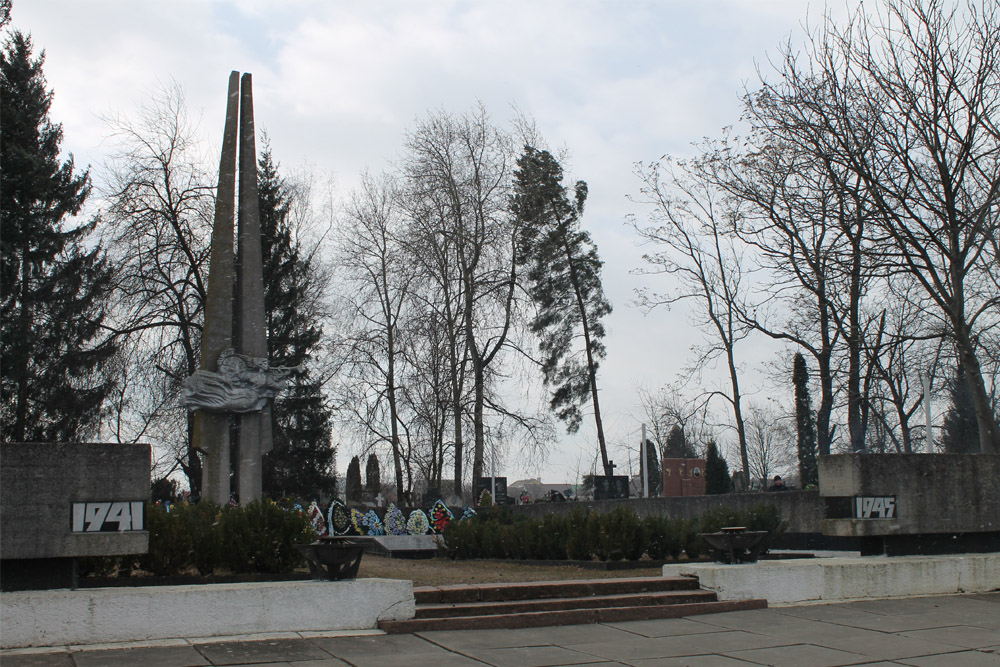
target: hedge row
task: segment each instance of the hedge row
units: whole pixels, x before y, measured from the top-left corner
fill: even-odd
[[[253,501],[242,506],[223,506],[204,500],[196,504],[177,503],[167,508],[158,504],[147,504],[146,525],[149,535],[149,553],[133,557],[97,558],[81,559],[84,572],[100,575],[127,574],[135,568],[158,576],[189,574],[193,569],[203,576],[215,574],[284,573],[304,565],[304,560],[293,545],[311,543],[316,536],[305,513],[289,505],[279,505],[267,499]]]
[[[608,512],[602,513],[578,507],[568,514],[550,514],[539,520],[513,514],[505,509],[494,507],[468,520],[450,524],[445,533],[447,545],[460,558],[488,558],[530,560],[639,560],[645,553],[653,560],[678,559],[683,551],[689,559],[703,556],[708,548],[697,533],[717,532],[723,526],[745,526],[749,530],[767,530],[762,553],[767,551],[786,526],[776,505],[762,502],[746,512],[720,506],[697,518],[688,519],[651,516],[640,519],[630,507],[621,504]]]

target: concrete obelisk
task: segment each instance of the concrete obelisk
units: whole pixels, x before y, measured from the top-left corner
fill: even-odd
[[[201,369],[217,371],[220,354],[233,344],[233,298],[235,187],[239,93],[239,73],[234,71],[229,78],[227,108],[220,164],[210,259],[201,354]],[[202,497],[221,504],[227,503],[230,498],[230,414],[199,410],[194,413],[194,446],[203,453]]]
[[[219,373],[219,359],[230,346],[244,359],[241,363],[254,365],[266,375],[268,353],[264,304],[263,268],[258,197],[251,75],[234,72],[230,74],[226,122],[224,132],[211,251],[202,346],[201,370]],[[194,420],[195,446],[204,454],[203,497],[221,504],[229,502],[231,494],[230,428],[233,412],[225,410],[196,409]],[[238,410],[236,448],[238,493],[241,504],[260,497],[262,489],[262,457],[272,446],[271,417],[270,407],[266,405],[262,410]],[[234,217],[238,217],[238,253],[234,258]],[[236,188],[237,146],[239,162],[239,203],[236,211]]]
[[[267,359],[268,355],[264,303],[263,270],[257,177],[257,172],[251,74],[245,73],[241,79],[239,177],[237,292],[237,318],[236,322],[237,350],[247,356]],[[237,475],[240,503],[260,497],[262,488],[262,456],[272,448],[271,414],[269,406],[260,411],[239,415],[238,446],[239,455]]]

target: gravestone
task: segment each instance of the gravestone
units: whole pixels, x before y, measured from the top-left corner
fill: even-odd
[[[150,449],[148,445],[75,443],[4,443],[0,448],[0,584],[4,591],[46,588],[73,588],[76,584],[76,559],[80,557],[142,554],[148,551],[149,536],[145,523],[145,507],[150,491]]]
[[[496,495],[493,494],[493,477],[477,477],[475,481],[473,504],[477,506],[484,490],[489,492],[495,504],[502,504],[507,495],[507,477],[495,477],[496,483]]]
[[[611,475],[613,476],[594,476],[594,500],[625,499],[629,498],[629,480],[627,476]]]

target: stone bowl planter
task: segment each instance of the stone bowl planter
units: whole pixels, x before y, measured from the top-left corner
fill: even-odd
[[[708,546],[710,554],[716,562],[728,564],[739,563],[755,563],[758,559],[761,545],[768,532],[764,531],[748,531],[743,527],[723,527],[716,533],[698,533]]]
[[[314,579],[323,580],[334,580],[355,579],[366,547],[367,542],[346,537],[327,537],[305,545],[295,545],[297,550],[304,555]]]

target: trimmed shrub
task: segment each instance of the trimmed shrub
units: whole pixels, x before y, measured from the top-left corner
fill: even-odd
[[[782,519],[779,508],[772,503],[762,502],[753,506],[745,515],[744,525],[751,531],[767,531],[768,535],[764,539],[760,552],[762,555],[768,553],[777,539],[785,532],[789,522]]]
[[[534,558],[541,560],[562,560],[567,558],[567,545],[569,529],[569,516],[554,514],[547,514],[543,519],[538,532],[538,539],[535,549]]]
[[[605,561],[612,560],[637,560],[647,550],[642,523],[632,509],[624,505],[618,505],[609,512],[601,515],[594,513],[588,523],[588,531],[594,542],[598,558]]]
[[[643,521],[643,527],[646,538],[646,553],[652,560],[664,560],[668,558],[675,559],[679,557],[684,545],[684,535],[683,531],[685,523],[683,519],[671,519],[664,516],[655,515],[646,517]]]
[[[149,551],[139,557],[138,562],[141,569],[157,576],[169,576],[181,573],[190,566],[193,543],[191,535],[174,513],[180,511],[181,506],[175,505],[169,514],[163,505],[148,503],[146,510],[146,527],[149,533]]]
[[[572,512],[568,515],[566,527],[567,533],[566,545],[567,557],[571,560],[591,560],[593,550],[588,531],[588,519],[589,511],[581,506],[573,507]]]

